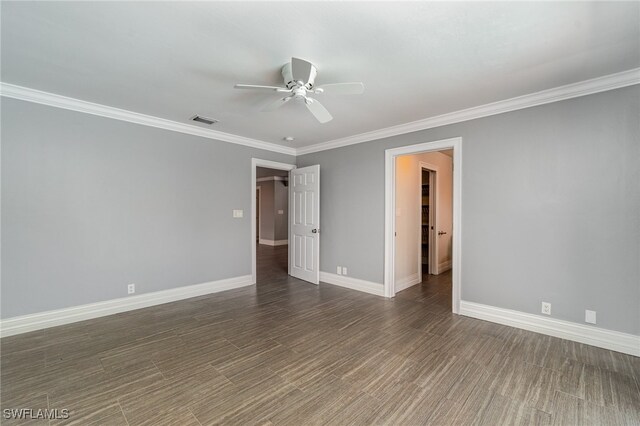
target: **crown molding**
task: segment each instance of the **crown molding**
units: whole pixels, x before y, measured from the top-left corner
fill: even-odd
[[[640,67],[626,71],[566,85],[538,92],[415,121],[303,147],[295,148],[199,127],[161,118],[63,96],[7,83],[0,82],[0,96],[12,98],[143,125],[251,147],[296,156],[337,148],[462,122],[541,105],[634,85],[640,84]]]
[[[597,93],[640,84],[640,67],[622,72],[566,85],[538,92],[478,106],[390,127],[298,148],[295,155],[302,155],[361,143],[457,123],[541,105]]]
[[[206,129],[166,119],[90,102],[2,82],[0,82],[0,96],[36,103],[99,116],[172,131],[245,146],[296,156],[296,149],[259,140],[235,135],[210,129]]]

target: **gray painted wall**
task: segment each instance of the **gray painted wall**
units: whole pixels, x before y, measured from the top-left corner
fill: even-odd
[[[291,163],[295,161],[293,157],[261,150],[10,99],[2,98],[2,165],[1,234],[2,252],[1,317],[5,318],[111,299],[125,297],[127,283],[136,283],[138,294],[251,274],[250,229],[251,157]],[[232,219],[232,209],[244,209],[244,219]]]
[[[274,181],[262,181],[255,184],[260,187],[260,239],[274,240],[275,231],[274,206]]]
[[[288,239],[288,186],[285,186],[284,181],[274,181],[274,205],[275,213],[274,211],[275,231],[275,240],[284,240]],[[282,210],[282,214],[278,213]]]
[[[260,217],[260,239],[272,240],[284,240],[288,239],[288,189],[282,181],[264,181],[256,182],[256,185],[260,187],[261,196]],[[277,213],[282,210],[282,214]]]
[[[541,300],[551,302],[553,317],[583,324],[585,309],[597,310],[599,327],[640,335],[640,86],[634,86],[471,121],[297,157],[298,167],[316,164],[321,165],[321,270],[333,272],[338,264],[347,266],[352,277],[381,283],[383,279],[384,243],[384,150],[389,148],[459,136],[463,137],[462,162],[462,299],[539,315]]]

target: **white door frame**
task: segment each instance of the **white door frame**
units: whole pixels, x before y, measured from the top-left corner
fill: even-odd
[[[422,207],[422,169],[427,170],[429,173],[429,227],[434,226],[434,233],[429,228],[428,242],[429,271],[427,272],[436,275],[439,273],[437,260],[439,257],[437,239],[435,235],[438,229],[437,200],[438,192],[436,187],[439,171],[439,167],[433,164],[422,161],[419,161],[419,170],[420,184],[418,189],[419,193],[419,200],[418,205]],[[418,276],[422,282],[422,243],[420,238],[418,248]],[[420,215],[418,230],[420,237],[422,231],[422,216]],[[433,199],[432,203],[431,193],[436,195]],[[433,204],[435,208],[431,208]]]
[[[262,216],[260,211],[262,203],[261,198],[261,186],[257,186],[256,188],[257,192],[257,198],[256,213],[258,213],[258,222],[256,228],[257,228],[256,243],[258,243],[260,238],[261,233],[262,235],[261,226],[261,222]]]
[[[453,227],[452,234],[453,248],[452,271],[452,313],[459,313],[461,290],[461,232],[461,213],[462,137],[448,139],[429,142],[385,150],[385,260],[384,293],[385,297],[395,297],[395,230],[396,226],[395,213],[395,201],[396,197],[395,190],[395,161],[398,156],[450,149],[454,150],[453,159]]]
[[[257,257],[256,250],[256,187],[256,171],[257,167],[263,167],[273,169],[290,171],[296,168],[296,165],[265,160],[252,157],[251,162],[251,242],[252,272],[252,283],[255,284],[257,280],[257,270],[256,261]],[[290,238],[291,224],[291,220],[292,216],[291,211],[291,207],[289,204],[289,227],[288,238]],[[289,258],[289,271],[291,266]]]

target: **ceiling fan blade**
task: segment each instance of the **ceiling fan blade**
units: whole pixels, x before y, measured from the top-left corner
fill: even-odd
[[[302,59],[296,58],[291,58],[291,66],[292,76],[295,81],[301,81],[307,83],[312,79],[313,65],[309,62]]]
[[[325,123],[332,120],[333,117],[331,115],[326,109],[323,105],[316,100],[315,99],[307,98],[305,102],[306,105],[309,110],[320,123]]]
[[[280,98],[273,102],[268,105],[262,109],[263,112],[276,110],[277,109],[281,106],[289,101],[294,97],[291,96],[287,96],[289,97]]]
[[[315,89],[315,93],[325,93],[342,95],[355,94],[362,94],[364,91],[364,87],[363,83],[359,82],[354,82],[352,83],[338,83],[321,85]]]
[[[284,87],[270,86],[258,85],[240,84],[236,84],[235,83],[234,88],[241,89],[252,89],[267,90],[281,92],[289,92],[290,90]]]

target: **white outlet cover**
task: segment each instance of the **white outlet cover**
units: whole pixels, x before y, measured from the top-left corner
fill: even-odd
[[[284,210],[278,210],[278,214],[281,215],[285,214],[284,213]]]
[[[596,324],[596,311],[586,310],[585,311],[585,322],[593,324]]]
[[[243,216],[243,210],[233,210],[233,217],[236,218],[242,218]]]
[[[542,302],[542,306],[541,311],[542,313],[547,315],[551,315],[551,304],[547,302]]]
[[[342,274],[342,268],[341,266],[337,266],[337,274],[340,275]]]
[[[342,273],[343,275],[347,275],[347,267],[343,267],[342,269]]]

